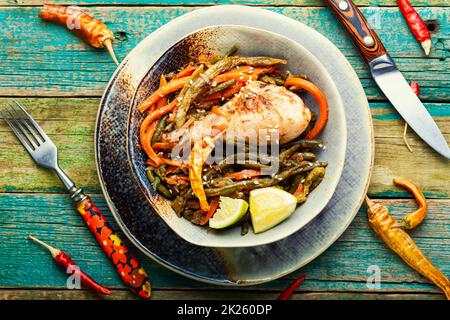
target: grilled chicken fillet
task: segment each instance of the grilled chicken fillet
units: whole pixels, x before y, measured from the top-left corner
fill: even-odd
[[[259,81],[254,81],[249,83],[227,103],[218,108],[219,112],[211,112],[203,118],[195,122],[188,128],[181,128],[170,133],[162,138],[166,141],[177,142],[189,136],[192,142],[204,137],[214,135],[215,128],[222,127],[227,127],[225,140],[232,141],[236,138],[257,141],[265,137],[269,138],[274,133],[278,133],[279,144],[284,144],[296,138],[305,131],[311,119],[311,113],[299,96],[283,87],[264,83]]]

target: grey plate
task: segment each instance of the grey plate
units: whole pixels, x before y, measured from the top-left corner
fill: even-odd
[[[313,55],[296,42],[280,35],[263,30],[244,26],[221,25],[203,28],[188,35],[179,41],[159,58],[142,80],[131,103],[128,125],[128,141],[127,148],[132,170],[140,186],[157,213],[180,237],[196,245],[211,247],[246,247],[269,244],[284,238],[294,233],[318,215],[332,197],[342,173],[344,164],[347,138],[345,112],[342,101],[336,86],[326,69]],[[167,200],[154,191],[146,175],[146,161],[147,157],[139,146],[139,129],[144,118],[137,108],[159,85],[160,75],[175,72],[202,54],[207,56],[212,53],[225,54],[235,44],[239,49],[238,54],[245,56],[271,56],[285,59],[289,62],[285,68],[294,74],[305,73],[325,93],[329,107],[329,119],[326,127],[319,137],[324,143],[326,150],[316,150],[319,161],[328,161],[325,177],[318,187],[308,197],[308,201],[300,206],[288,219],[267,231],[257,234],[250,232],[243,238],[240,226],[221,230],[201,228],[184,219],[178,217]],[[302,98],[307,106],[315,110],[317,103],[311,95],[303,93]],[[129,56],[130,63],[135,63],[139,56]]]
[[[222,6],[200,9],[176,19],[154,32],[138,45],[122,63],[110,81],[102,99],[96,125],[96,157],[99,176],[105,197],[114,216],[122,229],[132,242],[147,255],[171,269],[190,278],[217,284],[232,285],[251,285],[269,281],[287,274],[305,265],[329,247],[344,231],[354,218],[367,190],[373,163],[373,129],[367,101],[362,87],[352,67],[336,47],[324,37],[309,27],[278,14],[261,9],[242,6]],[[348,134],[346,159],[343,173],[332,199],[317,217],[293,235],[272,244],[248,248],[206,248],[193,245],[177,236],[154,211],[134,179],[126,156],[127,124],[130,101],[141,80],[160,56],[182,37],[198,29],[217,24],[244,25],[278,33],[298,42],[322,62],[336,84],[345,106]],[[146,63],[131,63],[145,59]]]

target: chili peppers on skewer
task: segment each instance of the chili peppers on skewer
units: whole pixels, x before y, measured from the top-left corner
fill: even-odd
[[[390,215],[387,208],[379,204],[375,203],[366,196],[366,203],[369,222],[369,225],[384,243],[412,268],[431,281],[443,291],[450,301],[450,281],[425,255],[418,247],[411,237],[403,229],[394,227],[397,223],[396,219]]]
[[[114,40],[114,36],[111,30],[101,21],[95,18],[75,7],[67,7],[50,4],[45,4],[42,9],[39,15],[42,20],[54,22],[65,25],[70,30],[89,42],[94,48],[101,48],[105,47],[116,64],[119,64],[112,47],[112,41]]]
[[[426,25],[420,16],[410,3],[408,0],[397,0],[399,8],[407,23],[409,28],[416,38],[420,43],[423,48],[426,55],[429,55],[431,47],[431,39],[429,31]]]
[[[411,180],[407,179],[401,179],[397,178],[392,181],[397,185],[402,186],[412,193],[416,201],[419,206],[419,209],[407,215],[402,219],[402,223],[394,226],[395,227],[403,227],[406,229],[412,229],[418,225],[422,222],[426,215],[427,208],[427,204],[426,199],[423,193]]]
[[[53,258],[58,265],[66,269],[71,266],[79,268],[78,267],[68,254],[51,246],[36,238],[29,234],[28,238],[40,244],[49,250]],[[81,283],[86,287],[98,293],[105,294],[111,294],[111,290],[104,287],[99,284],[89,276],[80,269],[79,270],[79,274]]]

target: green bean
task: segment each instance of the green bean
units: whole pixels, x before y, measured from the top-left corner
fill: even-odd
[[[275,77],[270,75],[264,75],[258,80],[265,82],[269,84],[281,86],[284,86],[284,82],[286,82],[281,78],[279,77]]]
[[[294,145],[298,145],[302,148],[308,148],[319,147],[323,147],[323,145],[321,141],[317,140],[312,140],[296,139],[284,145],[283,147],[290,147]]]
[[[276,85],[276,83],[273,78],[267,75],[263,75],[259,80],[261,81],[272,85]]]
[[[318,182],[315,186],[322,180],[325,174],[325,168],[323,167],[316,167],[308,174],[303,184],[303,188],[302,192],[298,195],[296,196],[298,203],[302,203],[306,201],[308,195],[312,189],[312,184],[314,184],[317,180]]]
[[[219,84],[214,87],[213,87],[204,94],[207,95],[208,95],[216,93],[226,89],[232,86],[236,83],[236,81],[235,79],[231,79],[231,80],[226,81]]]
[[[248,233],[249,229],[249,222],[247,221],[243,223],[241,227],[241,236],[245,236]]]
[[[293,158],[298,156],[298,157],[302,159],[302,160],[311,161],[313,162],[317,160],[317,155],[311,152],[298,152],[300,153],[296,153],[292,156]]]
[[[300,144],[295,144],[289,147],[289,148],[282,151],[279,156],[279,161],[280,163],[284,163],[292,154],[298,150],[301,146]]]
[[[184,124],[186,120],[186,116],[191,104],[198,96],[205,85],[218,75],[224,71],[230,69],[233,65],[233,59],[227,57],[221,60],[220,60],[203,73],[203,76],[197,78],[190,83],[187,84],[188,87],[184,95],[180,94],[180,102],[175,119],[176,128],[180,128]]]
[[[245,64],[248,65],[256,67],[267,67],[276,65],[281,64],[287,64],[287,61],[283,59],[274,58],[270,57],[246,57],[232,56],[234,57],[230,57],[230,59],[234,59],[234,66],[241,65]]]
[[[172,199],[174,198],[174,194],[165,186],[161,183],[158,183],[156,187],[157,187],[156,191],[157,191],[163,196],[168,199]],[[153,174],[153,170],[148,168],[147,167],[146,172],[147,176],[149,180],[152,184],[154,183],[156,178]],[[159,175],[158,178],[159,179],[160,179]]]
[[[172,208],[173,208],[177,215],[181,217],[182,212],[185,207],[186,203],[192,192],[191,193],[191,189],[189,186],[183,193],[179,195],[173,200],[172,204]]]
[[[298,174],[294,176],[292,183],[288,189],[287,191],[290,193],[293,193],[298,187],[304,177],[304,175],[300,174]]]
[[[157,125],[155,132],[152,139],[152,144],[153,144],[159,141],[161,137],[163,131],[167,123],[168,115],[165,115],[165,116],[159,119]]]
[[[327,162],[315,162],[317,163],[304,162],[295,167],[290,168],[283,171],[277,174],[270,178],[260,178],[235,182],[232,184],[226,185],[222,187],[216,188],[209,188],[205,189],[205,192],[208,197],[219,196],[223,195],[224,196],[232,194],[237,192],[243,189],[249,190],[259,188],[272,186],[276,185],[280,183],[289,177],[297,174],[310,171],[316,167],[323,167],[327,166]]]
[[[233,45],[225,54],[224,56],[226,57],[234,55],[238,50],[240,48],[236,45]]]
[[[240,152],[242,153],[237,153],[229,156],[219,162],[218,167],[220,168],[221,165],[239,164],[246,165],[253,165],[257,168],[266,168],[270,166],[266,165],[257,161],[261,161],[267,163],[275,162],[275,158],[267,155],[261,154],[256,154],[248,152]],[[243,163],[237,161],[239,160],[244,160]]]

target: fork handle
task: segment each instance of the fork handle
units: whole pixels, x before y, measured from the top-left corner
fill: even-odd
[[[145,271],[140,265],[136,258],[131,254],[116,232],[114,232],[104,216],[93,202],[90,197],[81,194],[83,199],[76,203],[76,210],[80,213],[105,253],[115,266],[118,273],[122,279],[127,285],[131,291],[143,298],[149,298],[151,294],[151,286],[147,275]]]

